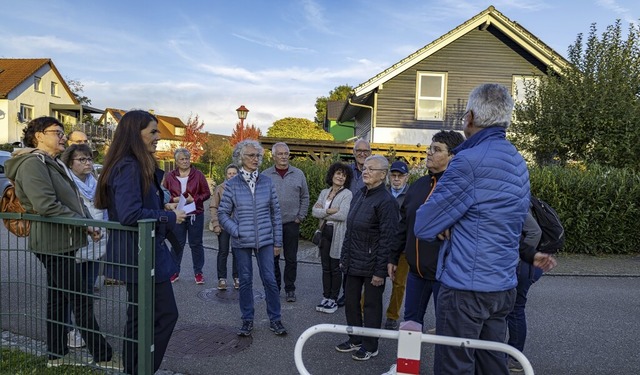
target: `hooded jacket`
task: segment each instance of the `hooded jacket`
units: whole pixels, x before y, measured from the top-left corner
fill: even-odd
[[[26,210],[45,217],[87,218],[90,216],[80,197],[75,184],[63,167],[58,161],[46,153],[34,148],[24,148],[14,152],[11,159],[5,162],[5,175],[14,182],[16,194],[21,203]],[[61,254],[70,252],[87,245],[88,241],[85,227],[34,221],[32,225],[29,237],[29,248],[36,253]]]
[[[186,193],[190,194],[193,198],[197,210],[189,214],[202,214],[204,211],[204,207],[203,202],[209,199],[211,195],[211,192],[209,186],[203,173],[191,165],[187,182]],[[181,184],[178,178],[180,175],[179,169],[175,169],[165,175],[164,187],[168,189],[171,195],[171,198],[177,197],[181,195]]]

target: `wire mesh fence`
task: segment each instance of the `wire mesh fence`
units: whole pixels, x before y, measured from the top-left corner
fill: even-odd
[[[126,372],[153,373],[153,286],[154,222],[150,220],[140,221],[137,227],[124,227],[117,223],[84,219],[48,218],[36,215],[0,213],[1,219],[24,218],[32,222],[30,237],[17,237],[0,225],[0,325],[2,329],[2,340],[0,344],[0,372],[11,374],[38,371],[21,354],[27,354],[37,357],[36,367],[84,366],[109,373],[124,373],[124,363],[133,363]],[[135,243],[137,248],[128,248],[118,254],[131,254],[131,259],[115,259],[106,253],[109,246],[130,246]],[[112,274],[136,274],[137,282],[127,283],[108,277]],[[87,234],[89,228],[99,229],[101,235],[92,237]],[[130,236],[136,237],[137,241],[115,241]],[[137,325],[137,335],[132,334],[132,323]],[[130,261],[137,252],[137,264]],[[128,323],[128,314],[135,318]]]

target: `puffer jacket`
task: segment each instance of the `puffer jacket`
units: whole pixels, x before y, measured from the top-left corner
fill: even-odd
[[[226,182],[224,192],[218,210],[218,219],[223,229],[231,235],[231,242],[232,248],[246,248],[259,249],[265,246],[272,245],[276,247],[282,247],[282,224],[279,204],[273,184],[270,178],[260,173],[256,179],[255,194],[252,193],[248,184],[244,179],[241,173]]]
[[[515,148],[506,138],[506,130],[501,127],[490,127],[477,132],[454,150],[455,155],[427,202],[418,209],[414,229],[417,238],[431,241],[446,229],[450,229],[450,240],[444,242],[438,262],[437,279],[444,285],[452,289],[481,292],[495,292],[509,290],[517,285],[516,270],[520,237],[529,206],[530,192],[528,171],[525,161]]]
[[[5,162],[6,176],[14,181],[16,194],[24,208],[28,211],[47,217],[89,218],[89,213],[81,200],[74,182],[69,176],[62,165],[48,154],[33,148],[24,148],[14,152],[13,157]],[[60,254],[69,252],[88,245],[87,235],[85,227],[41,222],[32,222],[29,238],[29,246],[32,251],[39,253]]]
[[[196,208],[194,212],[188,213],[197,215],[204,213],[204,207],[203,202],[209,199],[211,195],[211,192],[209,186],[203,173],[194,167],[191,166],[187,182],[186,193],[190,194],[193,197]],[[181,195],[181,184],[178,178],[180,175],[179,169],[175,169],[166,174],[163,186],[169,190],[172,199]]]
[[[397,243],[396,248],[392,251],[388,262],[397,265],[401,254],[405,253],[410,272],[411,272],[424,279],[435,281],[438,257],[440,248],[442,241],[437,239],[429,242],[421,240],[417,240],[413,230],[416,219],[416,211],[425,202],[436,185],[443,172],[441,172],[421,177],[409,186],[400,209],[400,214],[401,218],[398,226]]]
[[[150,184],[148,192],[144,192],[140,165],[135,158],[128,156],[121,160],[114,166],[108,181],[108,212],[109,220],[118,222],[126,226],[137,226],[139,220],[148,219],[155,219],[155,282],[160,283],[168,280],[178,269],[168,248],[165,243],[167,233],[175,228],[176,222],[176,216],[174,212],[164,210],[164,194],[160,185],[164,172],[157,168],[154,175],[154,181]],[[138,245],[139,236],[137,232],[117,230],[110,230],[108,238],[106,260],[108,261],[105,272],[110,277],[135,284],[138,280],[137,268],[131,267],[138,265],[139,250]]]
[[[399,214],[399,209],[394,197],[389,192],[383,183],[375,188],[369,190],[366,186],[359,190],[352,201],[347,222],[347,228],[342,250],[340,263],[343,271],[349,275],[365,277],[377,276],[383,278],[387,277],[387,263],[390,252],[395,243]]]

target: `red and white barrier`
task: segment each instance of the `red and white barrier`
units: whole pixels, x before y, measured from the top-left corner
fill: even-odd
[[[422,334],[422,325],[412,321],[401,322],[400,326],[398,340],[397,362],[396,375],[416,375],[420,374],[420,365]]]

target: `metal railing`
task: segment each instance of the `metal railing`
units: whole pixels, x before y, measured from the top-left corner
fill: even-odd
[[[124,345],[137,344],[138,374],[153,374],[154,284],[154,220],[140,220],[137,227],[126,227],[114,222],[56,217],[46,217],[30,214],[0,213],[0,219],[25,219],[31,221],[31,237],[16,237],[0,224],[0,321],[2,336],[0,358],[3,370],[9,373],[21,373],[27,369],[34,372],[33,366],[45,366],[48,359],[37,359],[38,364],[7,360],[12,354],[21,352],[31,354],[39,358],[50,354],[52,332],[58,334],[64,329],[64,341],[68,340],[66,330],[77,329],[83,332],[85,337],[92,333],[102,334],[112,348],[116,362],[121,359]],[[43,259],[66,264],[75,264],[83,271],[90,269],[102,271],[106,268],[117,264],[105,261],[103,257],[96,260],[75,251],[65,254],[50,254],[46,259],[32,250],[34,246],[50,246],[52,250],[63,241],[70,241],[79,230],[82,235],[85,228],[90,226],[99,228],[109,236],[118,231],[122,233],[131,233],[138,238],[138,248],[125,250],[138,252],[138,266],[125,266],[138,273],[138,302],[129,302],[125,286],[117,282],[101,285],[95,290],[87,285],[85,293],[54,285],[48,280],[57,277],[47,274],[51,270],[44,267]],[[72,308],[70,301],[80,301],[79,296],[87,299],[93,308],[99,330],[81,327],[70,319],[71,311],[82,314],[80,307]],[[124,337],[127,309],[138,306],[138,337],[130,340]],[[87,239],[84,254],[101,254],[105,253],[108,237],[96,242]],[[69,352],[75,360],[86,361],[85,365],[96,367],[85,347],[76,349],[70,348]],[[56,309],[48,301],[53,294],[64,296],[65,316],[51,313]],[[48,236],[50,244],[37,243],[33,236],[44,234]],[[95,263],[88,267],[90,261]],[[91,279],[83,277],[83,281]]]
[[[398,340],[402,331],[394,331],[382,329],[378,329],[330,324],[320,324],[311,327],[304,331],[297,340],[294,351],[294,357],[296,366],[300,374],[305,375],[311,375],[304,365],[302,357],[303,348],[308,339],[315,334],[320,333],[337,333],[381,338]],[[497,342],[427,334],[421,334],[421,342],[459,347],[498,351],[506,353],[515,359],[522,365],[525,375],[534,375],[534,371],[529,361],[523,353],[509,345],[503,343]]]

